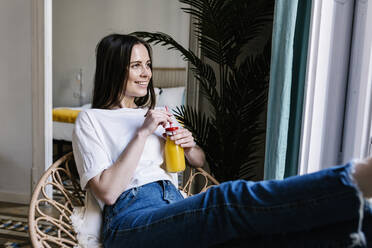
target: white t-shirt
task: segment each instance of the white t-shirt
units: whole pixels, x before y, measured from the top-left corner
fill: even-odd
[[[114,110],[102,109],[87,109],[80,112],[76,120],[72,138],[73,152],[78,172],[80,177],[81,187],[84,189],[89,180],[102,172],[113,164],[124,150],[144,121],[147,109],[138,109],[123,108]],[[177,173],[169,173],[161,168],[164,160],[164,139],[162,135],[165,131],[163,127],[159,126],[157,130],[147,138],[144,149],[136,169],[128,186],[125,190],[159,180],[169,180],[177,187]],[[97,198],[97,199],[102,210],[105,204]]]

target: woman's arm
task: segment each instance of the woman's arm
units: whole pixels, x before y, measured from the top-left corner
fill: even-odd
[[[130,182],[141,156],[148,136],[154,132],[160,124],[161,125],[165,126],[167,122],[171,121],[170,114],[165,111],[159,110],[150,110],[146,116],[145,120],[141,128],[136,133],[132,140],[128,144],[115,163],[107,169],[91,179],[88,183],[88,185],[93,191],[98,198],[102,200],[105,204],[110,205],[114,204],[116,200],[125,189]]]
[[[187,159],[190,164],[191,165],[195,167],[201,167],[204,165],[205,161],[205,156],[204,152],[199,146],[195,145],[194,147],[189,148],[185,148],[185,155]]]
[[[173,135],[169,139],[174,140],[177,145],[179,145],[184,148],[185,154],[185,156],[190,164],[191,165],[195,167],[201,167],[204,165],[205,161],[205,155],[202,149],[198,146],[196,144],[193,137],[191,132],[185,128],[181,128],[181,129],[175,131]]]

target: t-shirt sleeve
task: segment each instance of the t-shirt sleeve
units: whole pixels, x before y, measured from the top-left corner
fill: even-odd
[[[109,167],[112,163],[106,151],[105,150],[102,142],[98,136],[96,130],[95,130],[89,115],[84,111],[82,111],[76,120],[72,138],[73,152],[77,168],[80,178],[81,187],[84,189],[89,180],[99,174],[104,170]]]

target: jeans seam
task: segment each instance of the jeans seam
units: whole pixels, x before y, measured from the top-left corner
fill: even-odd
[[[183,216],[200,212],[204,212],[209,211],[216,208],[224,208],[231,204],[224,204],[222,205],[221,204],[217,205],[211,206],[207,208],[202,208],[196,209],[189,211],[182,212],[182,213],[166,217],[155,222],[149,224],[143,225],[137,227],[124,229],[120,230],[117,230],[117,233],[136,232],[136,231],[145,230],[154,225],[156,225],[163,222],[167,222],[172,219]]]

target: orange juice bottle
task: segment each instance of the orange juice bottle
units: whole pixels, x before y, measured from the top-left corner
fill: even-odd
[[[182,147],[178,145],[176,145],[174,141],[170,139],[170,137],[173,133],[173,131],[177,131],[178,127],[171,127],[173,126],[166,128],[166,132],[167,136],[165,146],[165,161],[166,165],[165,167],[167,172],[180,172],[184,170],[185,170],[185,160],[184,151]]]

